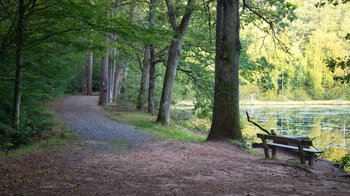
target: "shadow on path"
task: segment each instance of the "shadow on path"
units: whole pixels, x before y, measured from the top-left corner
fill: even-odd
[[[128,126],[109,119],[103,115],[103,108],[97,105],[98,101],[98,97],[94,96],[69,96],[59,101],[55,105],[55,111],[59,119],[68,127],[78,134],[82,140],[86,140],[94,149],[105,150],[117,150],[122,148],[135,149],[140,145],[148,141],[150,137],[154,137],[155,135],[135,131],[134,129]]]

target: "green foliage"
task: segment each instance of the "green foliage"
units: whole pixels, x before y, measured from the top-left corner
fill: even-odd
[[[62,139],[69,138],[79,138],[72,130],[69,130],[62,124],[48,107],[42,107],[36,106],[32,110],[23,112],[23,116],[24,116],[19,130],[15,130],[10,126],[3,123],[0,123],[2,133],[0,136],[0,151],[7,152],[16,148],[29,144],[34,143],[38,141],[47,140],[51,138],[57,138],[61,137]]]
[[[340,0],[342,1],[336,0],[322,0],[318,2],[314,5],[317,7],[322,7],[326,5],[327,3],[330,4],[335,5],[333,6],[338,6],[340,1],[343,5],[344,4],[350,2],[350,0]]]
[[[350,154],[346,154],[345,156],[338,160],[333,160],[333,161],[338,163],[340,164],[340,168],[345,171],[350,172]]]
[[[74,131],[70,129],[67,131],[62,133],[60,136],[61,139],[80,139],[79,135],[74,132]]]
[[[294,90],[292,93],[292,99],[296,101],[304,101],[311,100],[311,98],[310,98],[308,93],[306,93],[308,92],[302,89],[296,89],[298,90]]]
[[[170,126],[162,125],[154,122],[156,117],[150,114],[138,112],[130,112],[124,111],[122,112],[113,112],[113,115],[109,115],[109,119],[117,120],[122,123],[134,126],[137,131],[145,132],[157,135],[161,137],[180,140],[201,141],[205,140],[205,136],[191,131],[183,127],[176,125],[172,122]]]
[[[7,152],[7,153],[0,151],[0,157],[3,156],[7,156],[11,157],[12,156],[16,156],[25,155],[31,153],[36,153],[44,151],[50,149],[57,150],[62,149],[66,144],[67,146],[68,142],[69,141],[60,139],[54,138],[46,140],[45,140],[32,144],[27,145],[23,145],[23,146],[14,150]],[[1,154],[2,152],[2,156]]]
[[[263,158],[265,157],[264,153],[256,150],[250,149],[243,149],[248,153],[258,157]]]
[[[237,147],[246,149],[247,147],[245,142],[244,141],[234,140],[230,140],[232,145],[237,146]]]
[[[291,1],[298,6],[293,8],[294,20],[281,19],[286,25],[279,25],[280,31],[276,34],[277,38],[270,37],[266,36],[263,25],[258,24],[258,27],[251,24],[247,25],[242,31],[243,39],[246,43],[241,46],[247,47],[246,51],[248,59],[253,62],[263,58],[272,66],[266,70],[268,78],[265,78],[262,70],[256,74],[248,71],[248,76],[244,81],[249,81],[250,86],[254,86],[259,87],[259,90],[253,92],[254,96],[263,100],[277,100],[282,98],[286,100],[301,100],[338,99],[346,97],[346,93],[343,89],[347,88],[349,84],[345,84],[349,77],[348,58],[343,58],[348,55],[349,42],[343,36],[348,34],[349,30],[347,17],[350,16],[349,8],[350,4],[345,4],[335,7],[326,3],[323,7],[318,8],[306,1],[295,0]],[[290,54],[286,53],[283,47],[279,45],[279,41],[287,44],[289,49]],[[248,94],[243,99],[253,96]]]
[[[346,70],[350,69],[350,60],[349,58],[341,59],[342,58],[333,59],[331,56],[330,58],[325,60],[325,62],[329,70],[333,73],[335,72],[337,68],[343,70],[344,72],[348,72]],[[342,84],[346,83],[350,83],[350,74],[343,74],[340,76],[335,75],[332,77],[336,80],[342,81],[341,82]]]
[[[120,141],[116,139],[112,139],[108,141],[110,143],[114,145],[115,147],[119,147],[123,149],[128,149],[132,147],[133,145],[132,143],[125,141]]]

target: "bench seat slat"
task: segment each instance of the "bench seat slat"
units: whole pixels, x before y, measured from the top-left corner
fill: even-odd
[[[270,146],[280,147],[283,148],[295,150],[298,150],[298,147],[297,146],[293,146],[281,144],[275,143],[267,142],[267,145]],[[318,150],[314,150],[306,148],[303,148],[303,151],[313,153],[322,153],[323,151]]]
[[[257,134],[257,137],[263,139],[261,138],[265,138],[269,140],[284,142],[289,143],[296,143],[296,142],[298,139],[288,137],[273,135]],[[303,146],[312,146],[312,141],[310,140],[301,140]]]

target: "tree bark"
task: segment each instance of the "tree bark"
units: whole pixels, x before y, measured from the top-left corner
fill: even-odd
[[[176,73],[176,68],[178,64],[180,54],[180,50],[182,39],[178,40],[171,41],[171,44],[169,54],[165,76],[163,84],[163,87],[161,99],[158,115],[156,121],[161,123],[163,124],[167,124],[169,123],[170,113],[170,109],[172,97],[172,93],[174,81]]]
[[[176,24],[175,14],[171,5],[171,0],[165,0],[168,8],[168,13],[170,22],[174,32],[173,39],[170,47],[166,71],[164,80],[161,100],[158,114],[156,122],[163,124],[169,124],[170,112],[170,108],[172,96],[172,92],[174,80],[179,59],[181,52],[181,46],[182,40],[188,27],[192,13],[193,5],[195,2],[195,0],[188,0],[186,8],[186,12],[179,25]]]
[[[82,67],[82,93],[83,95],[87,94],[87,84],[86,73],[86,69],[84,64]]]
[[[115,76],[116,60],[115,58],[116,54],[116,48],[114,48],[111,52],[109,57],[109,61],[112,62],[111,65],[110,69],[109,70],[109,83],[108,102],[111,103],[113,102],[114,83]]]
[[[145,48],[144,55],[142,71],[141,77],[140,92],[139,90],[138,100],[137,109],[141,111],[145,111],[146,95],[147,88],[148,84],[148,77],[150,62],[150,47],[151,46],[147,45],[143,48]]]
[[[148,97],[148,112],[153,114],[154,112],[154,94],[155,86],[156,72],[155,67],[156,63],[155,60],[154,47],[151,43],[150,48],[150,56],[149,75],[149,87],[148,92],[149,90]],[[149,25],[150,27],[153,26],[155,10],[154,4],[158,2],[158,0],[150,0],[149,9]]]
[[[128,67],[125,67],[123,70],[123,74],[122,85],[120,91],[121,94],[125,94],[126,92],[126,88],[127,90],[126,86],[128,71]]]
[[[116,103],[117,101],[118,91],[120,82],[120,78],[122,69],[121,70],[122,61],[118,61],[120,62],[117,65],[115,75],[114,85],[113,98]]]
[[[13,120],[15,127],[18,131],[19,128],[20,122],[20,106],[21,102],[22,70],[23,64],[24,42],[24,21],[25,7],[24,0],[19,0],[18,13],[18,23],[16,35],[16,73],[15,80],[14,95],[13,116]]]
[[[156,63],[155,61],[154,48],[152,44],[150,47],[150,61],[149,78],[149,86],[148,103],[148,112],[153,114],[154,112],[154,93],[155,89],[156,71],[155,69]]]
[[[217,0],[217,13],[216,36],[216,48],[215,71],[215,80],[214,103],[212,123],[210,131],[207,140],[226,138],[242,140],[242,134],[240,129],[239,98],[239,63],[241,46],[239,36],[240,23],[239,12],[239,0]]]
[[[101,58],[101,65],[100,82],[100,90],[99,105],[106,105],[108,102],[108,82],[108,65],[109,55],[103,54]],[[107,44],[109,41],[109,37],[107,35],[107,39],[106,37],[105,41]],[[107,52],[106,50],[105,53]]]
[[[92,95],[92,83],[93,67],[93,53],[91,52],[89,52],[89,56],[88,71],[88,80],[87,84],[88,88],[87,89],[87,93],[88,95]]]

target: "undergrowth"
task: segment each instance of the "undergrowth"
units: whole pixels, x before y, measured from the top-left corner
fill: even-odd
[[[173,121],[170,122],[170,125],[164,125],[156,123],[156,116],[152,116],[151,114],[147,113],[138,112],[132,111],[127,111],[124,107],[122,112],[110,111],[112,110],[107,108],[110,113],[105,116],[111,119],[118,121],[118,122],[133,126],[137,131],[144,132],[156,135],[165,138],[175,139],[179,140],[196,141],[203,141],[206,139],[206,135],[194,132],[182,126],[177,124]]]
[[[346,154],[346,155],[341,158],[342,159],[336,160],[336,159],[332,161],[339,163],[340,165],[340,169],[341,169],[346,172],[350,172],[350,154]]]
[[[34,135],[25,135],[25,133],[21,133],[21,130],[17,131],[18,137],[27,137],[23,143],[14,144],[10,142],[19,140],[7,140],[6,143],[1,143],[0,156],[1,157],[19,155],[24,155],[30,153],[35,153],[39,152],[43,150],[47,150],[52,149],[57,150],[69,143],[67,139],[79,139],[79,136],[70,129],[65,126],[55,115],[49,108],[43,109],[39,114],[43,115],[43,117],[40,117],[43,122],[41,122],[42,126],[36,128],[41,130],[36,131]]]

